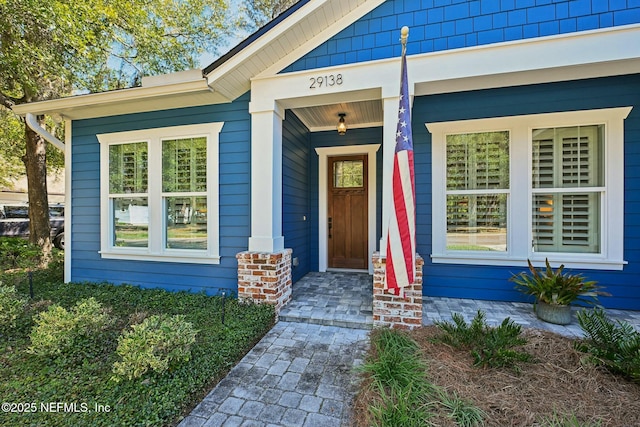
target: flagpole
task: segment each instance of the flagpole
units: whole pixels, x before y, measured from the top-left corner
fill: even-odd
[[[401,30],[401,37],[400,41],[402,46],[402,56],[406,56],[406,45],[408,37],[409,31],[409,27],[407,26],[403,26]]]
[[[392,175],[391,201],[392,207],[390,211],[386,253],[386,264],[384,290],[405,299],[404,288],[414,284],[415,278],[415,194],[414,155],[411,126],[410,99],[406,66],[406,43],[408,36],[409,28],[405,26],[401,28],[401,40],[402,48],[400,90],[396,136],[396,142]]]

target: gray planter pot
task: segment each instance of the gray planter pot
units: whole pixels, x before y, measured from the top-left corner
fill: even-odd
[[[537,317],[544,321],[555,324],[564,325],[570,324],[572,319],[571,310],[571,306],[565,305],[548,304],[541,301],[538,301],[535,306],[535,310]]]

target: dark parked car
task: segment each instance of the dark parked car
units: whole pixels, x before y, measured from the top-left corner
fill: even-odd
[[[29,236],[29,222],[28,205],[0,205],[0,236],[11,237],[21,237],[25,238]],[[51,235],[54,246],[60,249],[64,249],[64,206],[57,204],[55,205],[50,205],[49,210],[51,229]]]

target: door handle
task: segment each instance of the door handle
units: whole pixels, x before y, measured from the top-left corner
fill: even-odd
[[[328,219],[328,237],[331,238],[332,238],[331,229],[332,231],[332,219],[330,216]]]

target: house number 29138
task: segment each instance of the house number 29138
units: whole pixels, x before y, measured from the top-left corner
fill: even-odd
[[[341,85],[343,82],[343,78],[342,74],[330,74],[330,75],[311,77],[310,80],[311,83],[309,87],[311,89],[326,87],[330,87],[336,85]]]

